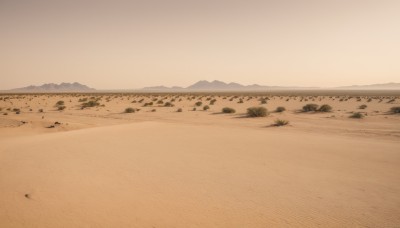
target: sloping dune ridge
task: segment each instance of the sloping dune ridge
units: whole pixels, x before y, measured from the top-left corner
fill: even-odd
[[[0,227],[250,227],[398,227],[400,223],[400,144],[395,141],[387,141],[310,133],[298,134],[277,129],[267,131],[261,128],[245,128],[230,126],[196,125],[150,121],[146,122],[109,126],[30,136],[0,138]]]

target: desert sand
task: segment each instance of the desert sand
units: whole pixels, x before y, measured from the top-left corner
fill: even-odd
[[[226,94],[222,93],[162,94],[0,94],[0,227],[400,227],[400,115],[389,112],[391,108],[400,106],[400,93],[382,95],[378,93],[347,95],[342,92],[328,94]],[[329,104],[333,109],[329,112],[303,112],[302,107],[308,103]],[[265,117],[246,118],[246,108],[260,106],[268,109],[269,115]],[[273,126],[277,119],[288,120],[289,124],[281,127]],[[82,108],[82,104],[90,101],[99,102],[93,107]],[[225,107],[235,108],[236,112],[229,114],[220,112]],[[359,111],[365,118],[349,118]],[[286,108],[284,112],[274,112],[279,105]],[[133,108],[134,113],[126,113],[125,108]],[[165,107],[166,102],[172,103],[174,107]],[[64,101],[63,105],[55,105],[59,101]],[[202,110],[205,105],[209,106],[209,110]]]

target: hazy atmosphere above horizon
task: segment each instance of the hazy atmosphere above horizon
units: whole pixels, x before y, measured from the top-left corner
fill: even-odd
[[[157,85],[174,86],[187,86],[199,80],[217,80],[247,84],[291,86],[316,86],[329,87],[346,85],[400,82],[400,0],[336,0],[287,0],[265,1],[205,0],[200,1],[184,0],[111,1],[79,0],[62,1],[46,0],[28,1],[0,0],[0,71],[1,79],[0,89],[9,89],[35,84],[69,82],[76,81],[98,89],[131,89]]]

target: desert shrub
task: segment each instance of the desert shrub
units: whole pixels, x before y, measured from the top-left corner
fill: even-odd
[[[266,99],[262,99],[261,102],[261,104],[267,104],[267,100]]]
[[[175,105],[170,102],[167,102],[163,105],[166,107],[172,107]]]
[[[150,103],[146,103],[142,106],[146,107],[147,106],[152,106],[153,104],[153,102],[148,102]]]
[[[85,103],[82,103],[82,108],[93,107],[98,106],[101,104],[95,101],[89,101]]]
[[[268,112],[266,108],[264,107],[251,107],[247,109],[247,116],[250,117],[264,117],[268,115]]]
[[[129,107],[125,109],[125,113],[133,113],[136,111],[134,110],[136,109]]]
[[[308,104],[304,106],[302,107],[304,108],[302,108],[304,112],[317,111],[319,106],[316,104]]]
[[[214,105],[217,100],[216,99],[212,99],[210,102],[210,105]]]
[[[203,103],[199,101],[195,103],[195,106],[201,106],[202,104]]]
[[[192,111],[196,111],[197,110],[195,106],[192,110]]]
[[[392,113],[399,114],[400,112],[400,106],[396,106],[398,107],[392,107],[391,110]]]
[[[238,99],[240,100],[236,103],[244,103],[243,100],[244,99]]]
[[[4,115],[8,115],[8,113],[6,112],[4,113],[2,114]]]
[[[278,120],[275,120],[275,124],[273,125],[278,126],[284,126],[289,124],[289,121],[280,119],[276,119]]]
[[[328,112],[332,111],[332,107],[329,105],[325,104],[321,106],[318,110],[320,112]]]
[[[360,119],[364,117],[364,115],[362,113],[358,112],[354,113],[349,117],[351,118]]]
[[[156,109],[152,109],[151,112],[156,112]]]
[[[234,113],[237,111],[235,109],[228,107],[224,107],[222,110],[223,113]]]
[[[165,103],[161,100],[157,101],[157,104],[161,104]]]
[[[60,106],[64,105],[65,102],[61,100],[59,101],[57,101],[56,106]]]
[[[58,106],[58,110],[61,111],[65,109],[66,107],[62,105],[63,106]]]
[[[80,102],[85,102],[89,99],[85,98],[81,98],[77,101]]]
[[[360,109],[366,109],[367,107],[367,105],[363,104],[364,105],[360,105],[359,108]]]
[[[277,107],[276,112],[283,112],[287,110],[285,109],[287,108],[283,107],[279,106],[281,107]]]
[[[182,108],[179,108],[178,107],[177,112],[182,112],[183,111]]]
[[[43,109],[39,109],[38,112],[43,113],[45,111]]]
[[[210,107],[207,105],[206,104],[203,108],[204,111],[208,110]]]

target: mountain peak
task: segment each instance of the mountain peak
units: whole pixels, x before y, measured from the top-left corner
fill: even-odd
[[[17,92],[85,92],[92,91],[96,90],[85,85],[81,84],[77,82],[71,83],[67,83],[63,82],[59,84],[52,83],[48,83],[38,86],[32,85],[25,87],[14,89],[10,90],[12,91]]]

